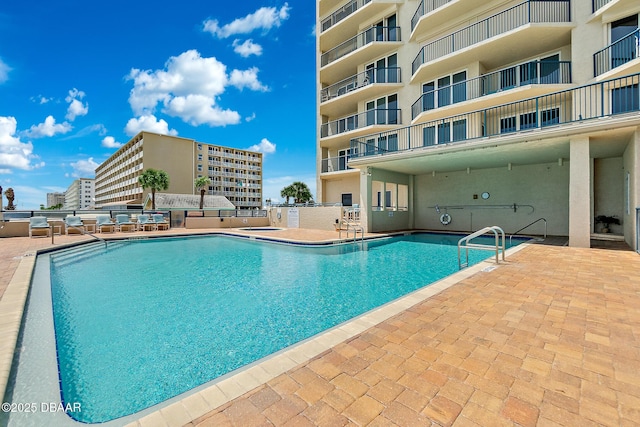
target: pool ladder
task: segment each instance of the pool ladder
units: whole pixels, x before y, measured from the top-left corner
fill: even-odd
[[[350,231],[353,231],[354,234],[353,241],[356,242],[358,233],[359,232],[361,236],[361,241],[365,240],[364,239],[364,228],[360,224],[360,208],[352,208],[344,210],[343,217],[339,225],[339,238],[342,239],[342,231],[346,231],[346,237],[348,240]],[[346,226],[346,230],[343,230],[342,226]]]
[[[495,251],[495,260],[497,265],[499,262],[499,253],[502,252],[502,260],[505,261],[505,233],[499,226],[492,226],[483,228],[469,235],[462,238],[458,241],[458,257],[459,269],[468,267],[468,252],[470,248],[484,250],[488,250]],[[476,243],[470,243],[470,240],[489,233],[493,233],[495,237],[495,245],[482,244]],[[461,253],[461,248],[465,248],[466,257],[464,263],[462,262]]]

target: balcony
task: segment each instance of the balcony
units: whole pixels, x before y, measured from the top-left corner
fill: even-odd
[[[429,25],[428,20],[422,18],[431,15],[435,15],[433,12],[452,2],[452,0],[422,0],[411,19],[411,41],[415,38],[416,34],[421,34],[427,31],[434,26],[433,24]],[[469,4],[458,5],[458,7],[451,10],[452,14],[437,20],[441,23],[448,22],[456,17],[469,10]]]
[[[329,138],[348,133],[353,137],[364,134],[371,131],[375,131],[378,126],[381,130],[385,130],[391,127],[395,127],[401,124],[401,109],[373,109],[362,113],[356,114],[323,124],[321,126],[321,138]],[[324,143],[323,146],[328,146]]]
[[[322,159],[321,173],[328,173],[350,171],[358,171],[352,168],[347,165],[350,156],[340,156],[338,157],[334,157],[326,158]]]
[[[612,0],[592,0],[592,12],[594,13],[607,4]]]
[[[363,136],[351,139],[352,159],[357,159],[370,156],[383,156],[405,151],[431,147],[435,149],[461,143],[476,143],[489,137],[526,134],[522,136],[525,141],[534,141],[542,139],[542,134],[530,135],[545,129],[556,129],[552,136],[566,139],[569,132],[584,133],[586,128],[591,127],[598,130],[610,132],[612,119],[625,120],[631,128],[640,125],[640,74],[634,74],[625,77],[609,80],[533,98],[405,127]]]
[[[502,64],[512,62],[514,52],[522,51],[524,47],[529,47],[530,53],[544,52],[570,43],[571,29],[570,0],[532,0],[520,4],[432,42],[424,45],[412,63],[412,82],[424,79],[429,75],[443,73],[450,69],[462,67],[473,61],[481,61],[487,68],[497,68]],[[455,55],[464,50],[466,55]]]
[[[320,93],[321,101],[321,114],[332,116],[337,116],[342,115],[353,109],[353,104],[360,100],[366,94],[367,97],[374,98],[388,92],[390,87],[401,86],[401,69],[397,67],[388,68],[370,69],[358,74],[351,76],[332,85],[322,89]]]
[[[640,29],[637,29],[623,38],[597,52],[593,55],[594,67],[594,77],[598,76],[632,61],[640,57]]]
[[[322,81],[336,81],[348,76],[350,71],[354,69],[355,65],[373,57],[381,56],[392,51],[400,45],[401,38],[400,27],[383,27],[375,26],[364,31],[321,55],[321,63],[320,76]],[[343,59],[348,56],[352,58],[347,65]]]
[[[421,97],[412,105],[412,120],[417,119],[421,114],[432,110],[483,97],[494,95],[489,102],[494,104],[500,103],[500,99],[514,97],[505,92],[519,87],[535,85],[558,85],[571,83],[571,63],[567,61],[533,61],[500,70],[471,79],[423,93]],[[537,88],[538,92],[543,91],[553,91],[555,88]],[[518,97],[522,98],[522,93],[518,93]]]

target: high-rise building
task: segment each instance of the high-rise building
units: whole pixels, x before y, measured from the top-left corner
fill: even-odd
[[[206,194],[224,196],[239,209],[262,207],[262,153],[199,142],[191,139],[145,132],[140,132],[111,156],[96,169],[96,207],[101,208],[116,204],[121,205],[132,204],[140,206],[150,190],[141,187],[137,180],[143,171],[151,168],[165,171],[169,177],[168,193],[187,194],[197,194],[193,183],[197,177],[207,176],[212,180]]]
[[[59,206],[64,206],[65,200],[65,193],[55,192],[53,193],[47,193],[47,202],[46,207]]]
[[[636,208],[640,205],[640,35],[638,25],[640,2],[627,0],[540,0],[518,1],[441,0],[317,0],[317,115],[317,184],[319,201],[361,205],[361,220],[368,231],[415,229],[470,231],[497,224],[511,234],[532,223],[523,233],[542,234],[545,225],[549,234],[568,236],[570,245],[588,247],[593,234],[600,234],[608,218],[613,221],[609,236],[623,238],[635,248],[638,232]]]
[[[80,178],[73,181],[64,194],[64,210],[73,210],[93,208],[95,206],[94,199],[94,179],[86,178]]]

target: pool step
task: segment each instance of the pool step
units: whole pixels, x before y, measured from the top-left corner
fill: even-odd
[[[71,264],[75,262],[96,256],[102,254],[106,251],[111,251],[125,246],[126,242],[122,241],[114,241],[112,242],[107,242],[106,249],[104,243],[99,242],[83,245],[54,254],[51,257],[51,262],[57,266],[62,266]]]

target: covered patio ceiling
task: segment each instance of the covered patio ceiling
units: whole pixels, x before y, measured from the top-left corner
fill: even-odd
[[[352,160],[349,165],[363,170],[367,167],[414,175],[419,175],[437,172],[447,172],[471,169],[486,169],[512,166],[551,163],[558,162],[561,158],[563,163],[570,161],[570,139],[568,134],[542,138],[542,134],[517,134],[513,136],[500,136],[479,141],[471,141],[414,149],[391,154],[365,157]],[[632,127],[608,129],[589,134],[590,142],[590,154],[592,158],[606,158],[622,156],[636,128]],[[580,137],[572,134],[571,138]]]

